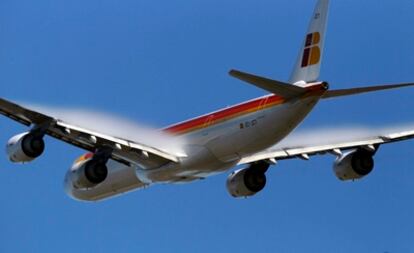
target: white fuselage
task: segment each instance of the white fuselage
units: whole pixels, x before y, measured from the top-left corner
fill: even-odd
[[[270,95],[251,101],[259,101],[259,107],[255,107],[255,111],[246,113],[229,118],[225,118],[219,122],[208,122],[216,115],[220,115],[221,111],[204,116],[206,119],[202,126],[185,133],[178,133],[187,140],[184,148],[187,156],[178,163],[171,163],[161,167],[152,169],[143,169],[137,166],[130,167],[111,160],[108,161],[109,174],[106,180],[97,186],[89,189],[75,189],[71,184],[69,174],[65,179],[66,192],[74,198],[82,200],[99,200],[157,183],[182,183],[204,178],[227,170],[235,166],[242,157],[261,151],[277,143],[283,139],[296,127],[300,124],[320,99],[320,94],[281,103],[266,107],[266,102],[276,96]],[[240,105],[252,103],[249,101]],[[184,126],[188,123],[179,123]],[[174,126],[167,129],[173,130]]]

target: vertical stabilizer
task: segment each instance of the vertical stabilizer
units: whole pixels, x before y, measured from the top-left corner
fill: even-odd
[[[310,82],[317,81],[319,75],[321,64],[321,58],[322,60],[324,42],[328,16],[329,0],[319,0],[316,6],[309,25],[308,31],[306,35],[296,63],[289,82],[297,85],[302,86]]]

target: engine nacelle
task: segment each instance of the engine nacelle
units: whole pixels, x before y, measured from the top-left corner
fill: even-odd
[[[43,152],[45,147],[45,142],[44,144],[43,136],[38,136],[33,134],[29,132],[26,132],[21,134],[13,136],[8,142],[6,146],[6,151],[10,161],[18,163],[22,163],[29,162],[40,156]]]
[[[353,180],[362,178],[370,173],[374,169],[374,164],[373,153],[363,149],[359,149],[347,153],[339,157],[335,162],[333,168],[335,175],[341,180],[345,181],[349,180]]]
[[[246,169],[241,169],[233,172],[228,176],[227,181],[227,189],[231,196],[236,197],[236,198],[253,196],[264,188],[266,184],[266,180],[265,171],[261,170],[254,169],[248,168],[244,168]]]
[[[100,162],[97,160],[93,159],[93,155],[94,154],[90,153],[83,156],[76,161],[70,170],[68,174],[69,180],[75,189],[85,189],[92,188],[103,182],[106,178],[108,174],[108,169],[106,163]]]

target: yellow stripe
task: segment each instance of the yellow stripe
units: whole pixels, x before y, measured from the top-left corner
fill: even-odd
[[[251,113],[270,108],[271,107],[281,104],[283,104],[283,100],[279,101],[276,101],[272,103],[267,104],[263,106],[260,106],[252,108],[248,110],[237,113],[233,115],[230,115],[224,118],[217,120],[211,121],[211,123],[207,124],[203,123],[198,126],[195,126],[191,128],[183,130],[179,132],[176,132],[177,135],[186,133],[191,132],[205,128],[224,122],[237,117]]]

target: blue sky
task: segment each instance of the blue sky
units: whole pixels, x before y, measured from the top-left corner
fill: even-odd
[[[245,200],[236,200],[229,197],[225,189],[226,173],[194,184],[157,186],[103,202],[90,204],[74,201],[65,195],[62,185],[63,177],[71,162],[84,151],[48,138],[45,155],[28,166],[10,164],[4,155],[0,160],[0,252],[263,252],[414,252],[414,205],[412,195],[414,191],[412,162],[414,141],[383,146],[377,155],[375,172],[364,180],[353,183],[342,183],[332,175],[332,156],[312,158],[308,163],[300,160],[283,161],[269,171],[267,188],[255,197]],[[180,0],[174,1],[117,1],[5,0],[0,3],[0,69],[1,97],[40,104],[93,109],[108,112],[141,122],[162,126],[264,94],[261,90],[229,77],[226,71],[235,68],[283,80],[288,78],[316,1],[301,0],[221,1]],[[414,2],[410,0],[388,1],[337,1],[331,2],[330,17],[321,79],[329,81],[333,89],[363,85],[414,81],[414,35],[412,31]],[[377,126],[413,122],[414,89],[406,89],[321,102],[300,128],[309,129],[327,126],[360,125]],[[14,134],[26,129],[5,118],[0,118],[0,140],[5,143]]]

